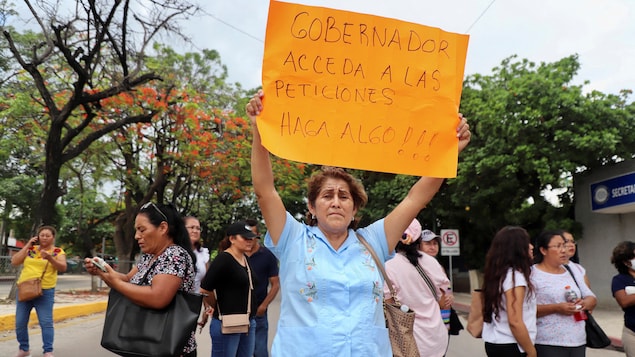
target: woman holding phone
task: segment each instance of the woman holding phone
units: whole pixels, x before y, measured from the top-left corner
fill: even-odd
[[[51,226],[41,226],[37,232],[37,236],[31,238],[23,248],[11,258],[11,264],[15,266],[24,265],[17,284],[29,279],[41,277],[42,295],[31,300],[25,301],[17,301],[16,310],[16,334],[19,345],[19,350],[15,357],[27,357],[31,355],[29,343],[28,324],[31,310],[35,308],[39,323],[42,331],[43,351],[43,357],[53,357],[54,328],[53,315],[53,306],[58,273],[67,271],[66,255],[63,249],[55,246],[56,229]]]

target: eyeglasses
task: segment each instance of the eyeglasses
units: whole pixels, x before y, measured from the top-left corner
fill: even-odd
[[[555,248],[556,250],[560,250],[565,249],[565,244],[559,244],[557,245],[549,245],[546,247],[551,248]]]
[[[199,231],[200,232],[202,230],[200,226],[186,226],[186,229],[195,231]]]
[[[149,207],[153,207],[164,219],[167,223],[168,221],[168,219],[166,215],[152,202],[147,202],[147,203],[142,206],[141,206],[140,210],[143,210]]]

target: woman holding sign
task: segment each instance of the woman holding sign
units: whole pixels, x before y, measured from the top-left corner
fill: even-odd
[[[256,118],[263,110],[262,90],[247,103],[246,111],[253,124],[253,139],[251,165],[253,186],[268,230],[264,244],[280,259],[281,313],[272,349],[272,356],[282,356],[292,351],[297,356],[392,356],[382,308],[382,278],[371,257],[358,239],[357,233],[365,238],[381,258],[386,260],[410,223],[434,196],[443,182],[442,178],[423,177],[414,184],[405,199],[386,217],[356,231],[356,215],[367,202],[367,195],[360,183],[343,169],[329,167],[314,175],[309,182],[307,224],[298,222],[291,213],[287,212],[275,187],[269,151],[262,145]],[[459,152],[469,143],[471,135],[466,120],[459,115],[460,120],[457,129]]]

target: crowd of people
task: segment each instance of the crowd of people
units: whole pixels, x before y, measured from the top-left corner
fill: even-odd
[[[135,218],[135,237],[142,254],[130,273],[119,273],[107,265],[103,270],[89,257],[83,262],[86,270],[139,306],[160,309],[168,305],[179,291],[205,294],[198,325],[202,330],[210,320],[209,335],[212,341],[212,357],[268,357],[268,306],[280,291],[281,297],[280,315],[271,351],[273,356],[285,356],[292,350],[294,356],[393,356],[383,313],[383,300],[393,298],[368,250],[373,250],[384,263],[397,298],[415,312],[414,335],[420,356],[441,357],[446,355],[450,335],[448,318],[453,302],[450,279],[436,257],[439,251],[439,236],[429,230],[424,230],[416,217],[433,198],[443,182],[442,178],[422,177],[410,189],[406,196],[387,216],[358,229],[360,211],[368,201],[368,196],[358,180],[341,168],[324,167],[308,180],[307,216],[303,223],[287,211],[276,189],[269,151],[262,144],[256,119],[263,109],[263,92],[258,92],[245,107],[253,128],[251,167],[253,187],[266,228],[262,246],[257,221],[249,219],[232,223],[227,227],[216,257],[210,261],[210,250],[201,243],[201,222],[193,215],[182,218],[173,205],[145,203]],[[568,231],[544,231],[533,240],[524,228],[509,225],[497,232],[487,253],[483,284],[483,340],[487,356],[585,356],[586,340],[584,324],[585,311],[593,311],[597,302],[584,268],[578,263],[574,236]],[[42,275],[43,295],[32,300],[18,302],[16,309],[16,333],[19,346],[17,357],[31,356],[27,326],[30,311],[35,307],[41,324],[44,357],[53,357],[53,332],[52,309],[57,273],[66,270],[65,252],[54,245],[55,229],[46,225],[13,257],[12,264],[25,266],[18,282]],[[622,242],[614,249],[612,261],[619,273],[613,279],[612,288],[615,299],[625,312],[623,340],[627,356],[635,356],[635,242]],[[228,332],[223,323],[224,315],[246,315],[249,324],[243,332]],[[459,153],[469,144],[471,134],[466,119],[459,115],[456,131]],[[196,333],[193,329],[180,357],[197,356]],[[368,242],[368,246],[360,243],[360,235]]]

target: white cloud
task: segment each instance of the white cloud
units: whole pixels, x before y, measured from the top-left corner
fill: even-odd
[[[470,37],[466,67],[466,75],[476,73],[487,74],[505,58],[514,54],[535,62],[552,62],[575,53],[579,54],[582,67],[575,83],[591,80],[591,88],[608,93],[615,93],[624,88],[635,89],[635,68],[633,60],[635,53],[635,22],[631,21],[635,16],[635,0],[560,0],[556,1],[544,0],[531,1],[499,0],[494,2],[468,33]],[[203,4],[207,12],[215,17],[206,16],[192,21],[186,26],[186,31],[192,36],[196,48],[207,48],[219,51],[223,63],[227,65],[231,82],[240,82],[246,89],[260,85],[262,59],[269,1],[263,0],[232,0],[228,1],[210,1]],[[389,17],[441,28],[447,31],[465,33],[492,1],[488,0],[448,0],[444,1],[418,0],[297,0],[292,2],[340,9]],[[190,51],[194,48],[184,48]]]

